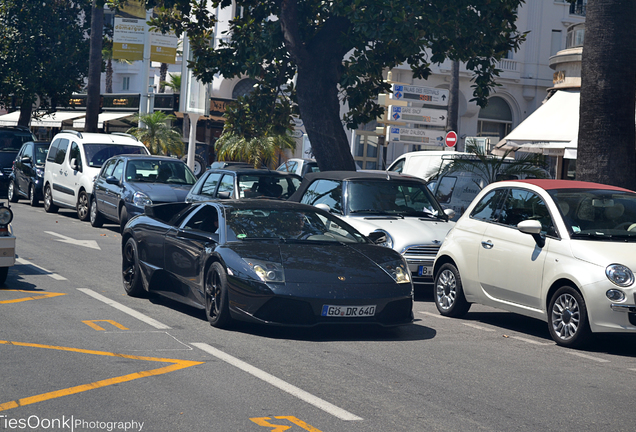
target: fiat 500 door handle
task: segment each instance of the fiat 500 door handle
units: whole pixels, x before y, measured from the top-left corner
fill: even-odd
[[[493,244],[490,240],[488,241],[482,241],[481,244],[483,248],[489,249],[493,248]]]

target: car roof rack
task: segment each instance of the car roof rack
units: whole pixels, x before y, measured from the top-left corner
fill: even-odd
[[[112,132],[111,135],[114,135],[123,136],[135,139],[137,141],[139,141],[136,136],[135,136],[131,134],[120,132]]]
[[[60,133],[70,133],[75,135],[79,138],[82,139],[83,137],[81,133],[81,132],[74,130],[61,130]]]

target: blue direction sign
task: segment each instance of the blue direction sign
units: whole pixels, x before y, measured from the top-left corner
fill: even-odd
[[[430,105],[448,106],[449,90],[445,89],[426,87],[392,84],[392,92],[389,96],[390,99],[397,100],[418,101]]]
[[[414,124],[420,124],[432,126],[438,126],[445,127],[447,122],[447,110],[427,108],[409,107],[395,106],[391,105],[389,108],[389,112],[390,120]]]

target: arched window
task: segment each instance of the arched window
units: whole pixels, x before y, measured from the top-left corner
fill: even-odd
[[[512,113],[509,105],[502,97],[491,97],[488,101],[488,105],[480,110],[478,118],[478,131],[477,136],[482,137],[494,137],[495,143],[502,139],[511,131],[512,123]]]
[[[254,79],[248,78],[240,81],[236,84],[232,92],[232,99],[236,99],[240,96],[244,96],[250,93],[254,90],[254,85],[259,82]]]

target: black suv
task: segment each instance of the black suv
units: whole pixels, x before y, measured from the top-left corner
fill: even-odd
[[[24,142],[37,140],[27,127],[19,126],[0,126],[0,196],[6,196],[10,180],[10,176],[12,172],[13,163]]]

